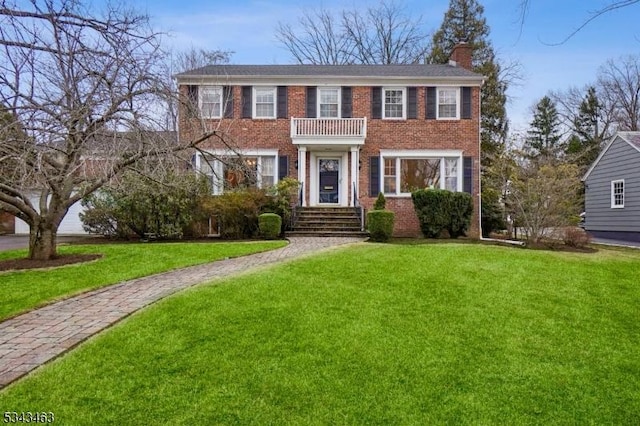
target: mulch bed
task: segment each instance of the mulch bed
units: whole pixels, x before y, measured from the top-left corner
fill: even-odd
[[[60,255],[53,259],[44,261],[45,260],[17,259],[0,260],[0,271],[36,269],[50,268],[73,264],[87,262],[101,258],[102,254],[73,254],[71,255]]]

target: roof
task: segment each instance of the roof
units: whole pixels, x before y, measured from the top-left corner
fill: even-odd
[[[294,82],[316,80],[335,80],[366,81],[386,79],[399,80],[458,80],[473,81],[480,84],[484,78],[482,75],[453,64],[413,64],[391,65],[261,65],[226,65],[210,65],[181,73],[176,75],[178,81],[210,79],[211,77],[218,78],[224,77],[227,81],[247,81],[258,80],[289,81]]]
[[[582,179],[583,182],[588,178],[597,165],[615,141],[619,139],[625,142],[635,149],[640,153],[640,131],[621,131],[616,134],[601,152],[597,158],[590,167]]]
[[[177,77],[219,75],[243,77],[252,76],[307,76],[370,77],[424,77],[428,76],[435,77],[483,77],[478,74],[461,67],[452,65],[420,64],[407,64],[405,65],[210,65],[178,74]]]

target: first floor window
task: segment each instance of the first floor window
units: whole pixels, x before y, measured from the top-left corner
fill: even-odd
[[[402,193],[410,193],[418,189],[429,188],[440,188],[440,159],[400,159],[401,173],[400,187]]]
[[[255,103],[254,108],[254,118],[276,118],[276,108],[275,104],[276,98],[276,87],[254,87],[254,94]]]
[[[276,184],[276,157],[273,155],[263,155],[251,156],[247,156],[207,158],[203,158],[200,163],[200,172],[209,177],[214,194],[219,194],[225,191],[237,189],[252,188],[267,188]]]
[[[624,180],[616,180],[611,182],[611,208],[624,208]]]
[[[396,193],[396,158],[387,158],[384,162],[384,193]]]
[[[222,87],[218,86],[201,86],[199,92],[199,106],[202,118],[221,118],[222,114]]]
[[[440,158],[423,158],[383,157],[384,170],[383,179],[383,193],[390,195],[408,195],[415,190],[428,188],[435,189],[446,189],[452,191],[458,191],[460,164],[460,158],[457,157],[453,158],[444,157]]]

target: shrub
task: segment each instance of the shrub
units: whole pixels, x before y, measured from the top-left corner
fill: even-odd
[[[412,198],[422,231],[425,237],[430,238],[435,238],[441,235],[442,231],[447,230],[451,238],[455,238],[465,235],[469,227],[473,211],[473,200],[470,194],[462,192],[452,192],[447,190],[433,189],[421,189],[412,193]]]
[[[265,239],[276,239],[280,235],[282,223],[282,218],[278,215],[274,213],[264,213],[258,216],[258,220],[260,233]]]
[[[382,210],[373,210],[367,213],[367,228],[369,232],[371,240],[380,242],[384,242],[389,240],[393,233],[395,215],[392,211]]]
[[[379,192],[378,196],[374,204],[373,209],[374,210],[384,210],[386,206],[386,200],[384,194],[381,192]]]
[[[149,178],[130,172],[124,174],[120,179],[81,201],[86,210],[80,215],[85,231],[124,238],[136,235],[142,238],[150,233],[161,239],[182,237],[184,230],[196,217],[197,208],[203,198],[209,191],[206,180],[193,174],[179,174],[168,172]]]
[[[447,228],[450,222],[449,197],[450,191],[435,189],[422,189],[412,192],[412,198],[414,207],[420,223],[421,230],[425,237],[430,238],[437,238],[443,230]]]
[[[575,227],[569,227],[565,228],[563,238],[564,244],[571,247],[580,248],[584,248],[588,246],[591,242],[591,238],[589,234],[583,229]]]
[[[296,199],[299,186],[299,182],[295,179],[286,177],[268,190],[268,194],[269,198],[267,204],[263,209],[264,212],[269,212],[274,213],[280,216],[285,227],[290,225],[293,207]]]
[[[466,235],[466,231],[468,230],[473,212],[473,200],[471,194],[464,192],[452,192],[448,195],[449,201],[449,210],[450,220],[447,229],[451,238],[455,238]]]
[[[228,191],[220,195],[210,197],[203,205],[204,210],[210,215],[216,217],[220,226],[221,234],[222,238],[235,239],[250,238],[256,235],[258,228],[258,217],[263,211],[269,200],[265,190],[251,188],[234,191]]]

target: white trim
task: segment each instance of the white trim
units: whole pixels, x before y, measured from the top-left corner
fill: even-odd
[[[625,180],[623,179],[618,179],[616,180],[612,180],[610,185],[611,193],[611,208],[614,209],[620,209],[624,208],[625,190]],[[615,192],[614,188],[616,183],[622,183],[622,204],[616,204],[615,196]]]
[[[277,86],[252,86],[252,119],[277,119]],[[273,95],[273,116],[260,116],[258,117],[256,112],[257,108],[257,90],[270,91]]]
[[[212,189],[213,195],[221,195],[224,191],[224,181],[223,177],[224,171],[224,163],[218,159],[224,157],[257,157],[258,187],[262,187],[261,174],[261,157],[274,157],[274,185],[278,183],[279,179],[279,150],[267,149],[237,150],[213,149],[215,150],[202,150],[202,154],[198,152],[198,156],[210,154],[213,157],[211,163],[213,176],[212,181]],[[202,163],[201,159],[197,158],[196,162],[197,166],[197,171],[200,172]]]
[[[443,86],[436,87],[436,120],[460,120],[461,100],[461,88],[458,86]],[[455,91],[456,103],[456,108],[455,106],[456,113],[455,117],[440,117],[440,92],[445,90],[451,90]]]
[[[198,108],[201,118],[206,119],[221,119],[223,114],[224,104],[224,91],[222,86],[216,85],[202,85],[198,87]],[[205,115],[203,109],[203,95],[205,91],[210,91],[214,93],[218,92],[220,99],[219,103],[220,105],[220,115]]]
[[[618,132],[609,142],[602,150],[599,155],[582,178],[582,182],[586,181],[596,166],[601,160],[609,149],[618,138],[619,138],[625,142],[637,151],[640,152],[640,148],[631,142],[626,138],[629,133],[639,133],[637,132]]]
[[[381,92],[381,102],[382,106],[381,117],[384,120],[406,120],[407,114],[407,87],[402,87],[388,86],[386,87],[382,87]],[[402,110],[402,117],[386,117],[386,102],[385,104],[386,96],[386,91],[402,91],[402,98],[401,102]]]
[[[317,100],[316,104],[317,118],[342,118],[341,115],[342,104],[341,93],[342,92],[341,87],[326,87],[317,87],[316,90],[317,91],[316,96]],[[337,117],[325,117],[321,116],[321,90],[335,90],[337,93]]]
[[[349,166],[348,163],[348,151],[343,152],[310,152],[310,180],[308,188],[309,194],[309,206],[348,206],[348,184],[350,181],[348,177]],[[318,163],[320,158],[325,159],[340,159],[340,167],[338,179],[339,191],[339,204],[323,204],[319,203],[319,193],[318,189],[319,183],[319,170]]]
[[[384,195],[389,197],[406,198],[411,196],[411,193],[405,193],[399,192],[401,188],[400,173],[402,159],[436,159],[440,160],[440,189],[445,189],[444,159],[449,158],[455,158],[458,160],[457,171],[457,192],[463,192],[463,171],[464,167],[462,150],[380,150],[380,159],[379,188]],[[395,166],[396,174],[396,193],[388,193],[384,192],[384,165],[385,158],[393,158],[397,161]]]

